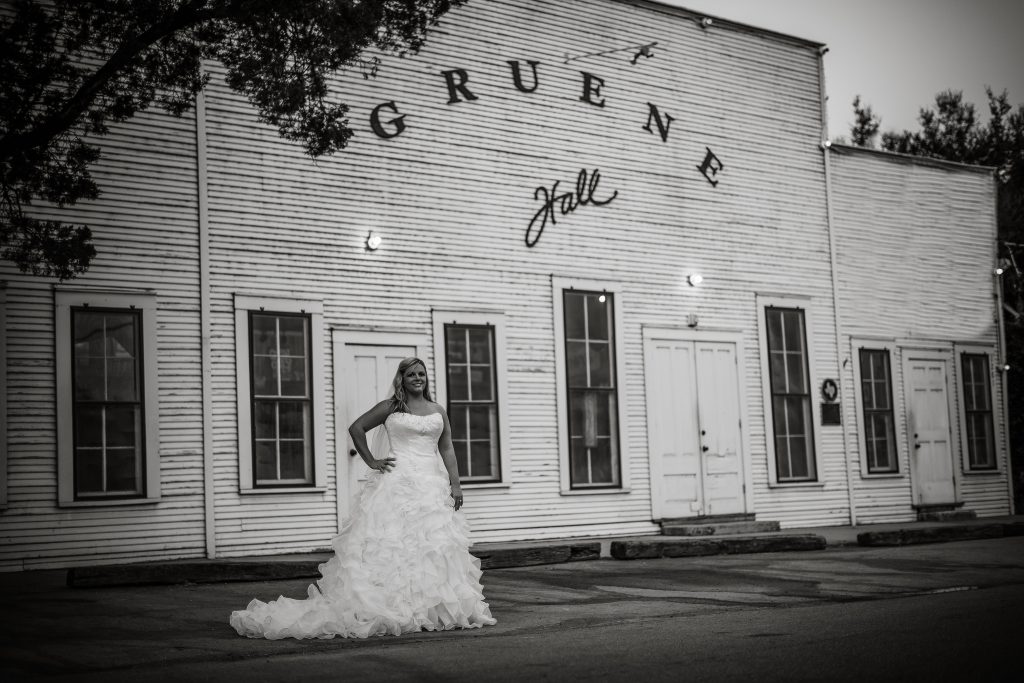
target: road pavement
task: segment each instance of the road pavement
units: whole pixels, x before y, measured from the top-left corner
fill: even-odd
[[[356,640],[268,641],[239,638],[227,624],[227,615],[254,597],[303,596],[307,579],[194,585],[67,588],[63,572],[29,572],[0,576],[6,615],[0,622],[2,673],[4,681],[51,679],[85,681],[290,680],[481,681],[562,680],[1020,680],[1024,605],[1024,536],[901,547],[841,547],[818,551],[620,561],[606,559],[486,571],[482,582],[498,624],[484,629]]]

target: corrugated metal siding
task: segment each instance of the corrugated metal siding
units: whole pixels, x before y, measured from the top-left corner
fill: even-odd
[[[216,81],[208,99],[215,364],[218,549],[225,555],[323,546],[334,531],[332,462],[329,494],[238,497],[231,300],[232,293],[324,299],[327,326],[430,330],[431,306],[500,309],[507,315],[511,442],[510,488],[467,490],[467,509],[478,541],[569,535],[651,532],[641,325],[681,325],[692,311],[706,326],[745,329],[750,441],[759,514],[792,524],[839,520],[846,495],[841,442],[827,434],[823,439],[824,488],[787,491],[767,488],[754,290],[812,296],[818,312],[814,337],[818,376],[835,375],[822,160],[817,55],[813,47],[742,30],[701,30],[695,22],[625,3],[579,0],[557,5],[530,1],[471,3],[447,16],[419,55],[401,59],[385,57],[375,80],[353,73],[339,80],[357,134],[347,151],[315,164],[256,120],[251,108]],[[620,282],[624,327],[619,333],[628,366],[620,397],[628,415],[631,494],[560,496],[555,413],[555,349],[550,276]],[[605,207],[585,206],[548,227],[533,250],[522,243],[528,222],[539,207],[532,191],[560,180],[560,191],[571,189],[581,168],[601,170],[600,198],[618,190],[618,199]],[[392,140],[378,139],[367,124],[372,107],[392,99],[406,116],[406,132]],[[465,68],[468,88],[480,98],[449,105],[442,70]],[[540,61],[538,91],[526,95],[514,89],[507,60],[521,59],[527,85],[532,79],[526,60]],[[657,40],[655,57],[630,65],[630,54],[564,59]],[[674,118],[667,142],[644,130],[650,102]],[[580,101],[583,70],[603,78],[603,109]],[[695,170],[710,146],[725,166],[714,188]],[[369,229],[384,236],[382,249],[368,254],[362,244]],[[704,272],[707,285],[695,291],[684,284],[686,273]]]
[[[57,508],[54,373],[54,301],[51,280],[21,276],[7,263],[0,265],[0,277],[8,281],[9,313],[7,322],[9,406],[9,508],[0,515],[0,569],[34,569],[80,563],[107,563],[116,561],[201,556],[203,547],[197,245],[195,221],[195,122],[189,115],[179,120],[158,113],[143,113],[128,125],[116,127],[102,142],[103,156],[93,173],[103,193],[100,199],[63,212],[39,208],[37,214],[90,225],[99,254],[89,272],[73,284],[91,287],[153,288],[157,293],[159,366],[161,501],[153,505]]]
[[[969,344],[987,348],[993,365],[998,359],[998,336],[992,275],[995,233],[995,185],[989,172],[924,163],[846,148],[837,148],[832,155],[834,209],[844,354],[852,353],[848,337],[881,337],[895,340],[898,354],[892,359],[894,404],[898,415],[907,415],[899,349],[934,345],[948,350],[956,397],[962,392],[953,354],[955,344]],[[964,474],[959,483],[964,506],[984,517],[1009,513],[1007,446],[1000,386],[1004,374],[993,372],[996,426],[1000,472],[993,474]],[[899,521],[915,518],[911,506],[911,482],[908,475],[898,479],[855,479],[857,515],[864,522]],[[901,473],[909,473],[906,422],[897,418]],[[960,443],[960,416],[956,410],[950,427],[961,456],[955,466],[963,468],[965,446]],[[850,399],[844,408],[852,445],[857,446],[855,407]],[[853,363],[846,364],[845,386],[853,387]]]

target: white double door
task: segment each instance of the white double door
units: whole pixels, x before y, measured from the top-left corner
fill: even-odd
[[[406,357],[422,357],[427,342],[419,336],[395,333],[355,332],[335,331],[333,343],[335,370],[335,402],[337,453],[336,471],[337,479],[338,522],[340,527],[349,516],[356,496],[370,471],[356,451],[346,429],[358,417],[379,402],[392,394],[393,382],[399,363]],[[367,442],[372,445],[377,431],[384,428],[379,426],[367,434]]]
[[[676,338],[653,332],[644,334],[648,435],[651,476],[653,517],[657,519],[744,513],[748,511],[746,495],[737,341]]]

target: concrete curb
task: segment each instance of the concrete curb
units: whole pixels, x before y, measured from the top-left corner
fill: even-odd
[[[695,537],[681,536],[645,536],[597,540],[591,539],[480,545],[471,550],[484,570],[552,564],[608,558],[624,560],[815,550],[856,545],[867,547],[896,546],[1018,536],[1024,536],[1024,522],[1017,518],[1008,522],[914,524],[853,534],[854,528],[823,529],[820,533],[779,533]],[[247,558],[243,560],[192,560],[79,567],[67,570],[67,585],[80,588],[143,585],[170,585],[319,578],[319,565],[330,557],[330,551],[317,553]]]
[[[622,560],[704,556],[722,554],[739,554],[815,550],[827,548],[827,543],[824,537],[812,534],[786,535],[782,533],[761,536],[707,537],[673,537],[669,539],[650,541],[641,540],[613,541],[611,545],[611,557]]]
[[[969,540],[999,538],[1006,536],[1015,536],[1024,535],[1024,523],[1010,523],[1006,524],[979,524],[934,526],[915,528],[899,529],[888,531],[873,531],[863,532],[857,535],[858,545],[869,547],[886,547]]]

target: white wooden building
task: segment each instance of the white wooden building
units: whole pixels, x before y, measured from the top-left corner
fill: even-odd
[[[338,77],[356,134],[346,151],[315,163],[256,119],[255,111],[216,77],[193,111],[179,119],[151,110],[104,138],[100,199],[51,216],[92,226],[99,255],[86,275],[62,285],[0,266],[3,462],[0,567],[8,570],[162,559],[295,552],[325,547],[344,517],[365,467],[351,455],[346,426],[385,392],[400,357],[424,358],[436,396],[451,416],[476,541],[657,533],[660,519],[742,514],[790,527],[913,520],[921,509],[968,509],[982,516],[1010,513],[1003,360],[994,294],[995,184],[990,171],[826,144],[821,44],[641,0],[475,0],[447,15],[415,57],[384,57],[375,79],[356,71]]]

